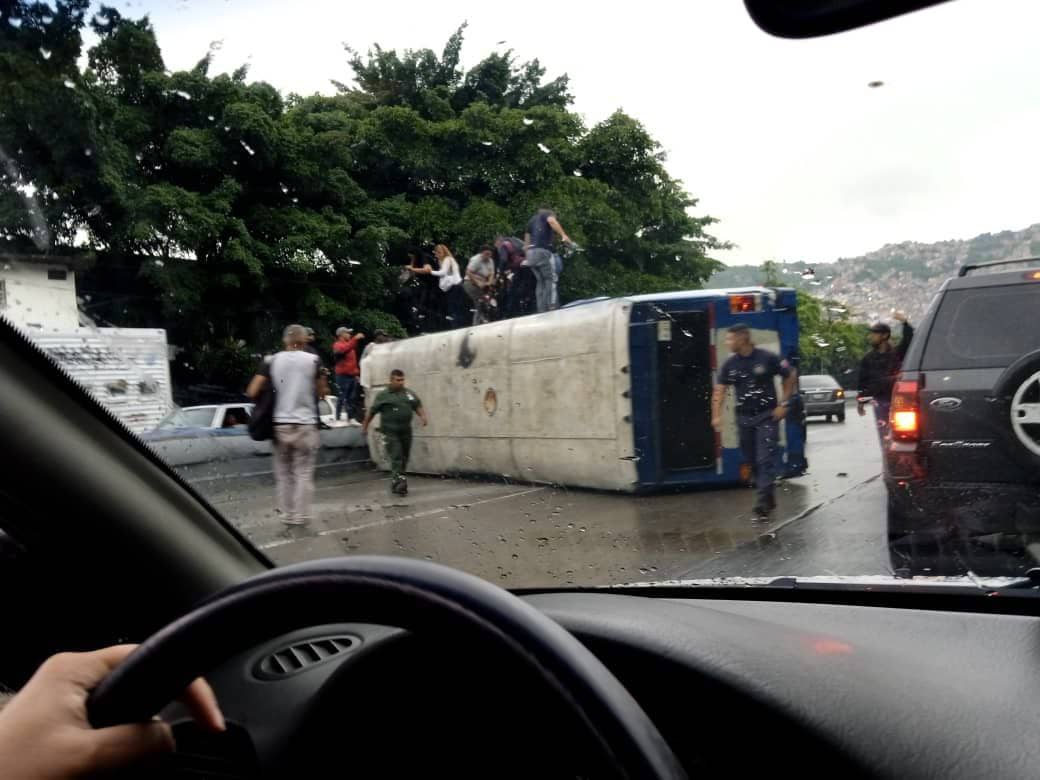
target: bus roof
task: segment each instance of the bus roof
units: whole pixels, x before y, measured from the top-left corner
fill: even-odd
[[[687,290],[646,294],[630,296],[620,296],[614,299],[604,296],[573,301],[566,304],[562,308],[571,308],[576,306],[612,300],[623,299],[639,303],[650,303],[699,299],[723,298],[735,294],[762,294],[786,292],[791,292],[794,288],[769,288],[757,286],[727,288]]]

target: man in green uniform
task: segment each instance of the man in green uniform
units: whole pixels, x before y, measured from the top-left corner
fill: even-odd
[[[392,492],[403,496],[407,494],[407,484],[405,476],[412,440],[411,420],[413,413],[419,417],[424,428],[428,421],[421,401],[415,393],[405,387],[405,376],[403,371],[396,369],[390,373],[389,386],[378,395],[369,407],[362,426],[362,434],[366,436],[371,421],[376,414],[381,414],[380,431],[390,464],[392,480],[391,485]]]

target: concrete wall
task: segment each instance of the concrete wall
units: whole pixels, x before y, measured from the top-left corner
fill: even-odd
[[[0,266],[0,281],[6,294],[6,304],[0,311],[5,316],[16,326],[28,331],[67,332],[79,327],[74,273],[62,265],[47,266],[43,264],[6,261]],[[47,279],[50,269],[67,272],[63,281]]]

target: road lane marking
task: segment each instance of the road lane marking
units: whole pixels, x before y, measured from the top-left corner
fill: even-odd
[[[315,534],[299,538],[279,539],[259,545],[259,549],[266,550],[298,542],[339,533],[347,534],[370,528],[384,526],[411,519],[416,519],[444,513],[457,509],[459,505],[453,505],[446,507],[441,507],[407,515],[385,518],[351,526],[326,529]],[[549,489],[549,485],[531,488],[492,498],[478,500],[470,502],[468,507],[473,507],[527,495]]]
[[[797,521],[805,518],[811,515],[820,509],[833,503],[845,497],[855,490],[880,478],[882,474],[878,473],[871,476],[860,482],[856,483],[838,495],[830,499],[820,502],[805,509],[796,515],[781,522],[775,526],[764,529],[759,535],[757,539],[762,539],[771,535],[775,535],[779,531]]]

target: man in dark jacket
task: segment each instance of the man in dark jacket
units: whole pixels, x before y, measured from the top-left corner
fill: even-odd
[[[712,428],[721,432],[723,402],[728,386],[733,386],[741,449],[746,463],[752,466],[755,477],[756,499],[753,511],[757,522],[767,522],[775,505],[775,480],[778,463],[779,425],[787,414],[790,399],[795,392],[796,376],[788,363],[772,352],[756,347],[752,341],[750,328],[744,324],[735,324],[728,329],[725,342],[732,355],[719,368],[712,400]],[[779,399],[775,385],[775,376],[783,380]]]
[[[904,314],[900,312],[893,315],[894,319],[902,323],[902,336],[898,345],[893,346],[891,342],[891,329],[887,324],[878,322],[871,327],[868,336],[871,348],[862,359],[859,374],[858,415],[865,416],[867,403],[874,403],[879,438],[883,444],[888,431],[889,412],[893,387],[912,339],[914,331]]]

